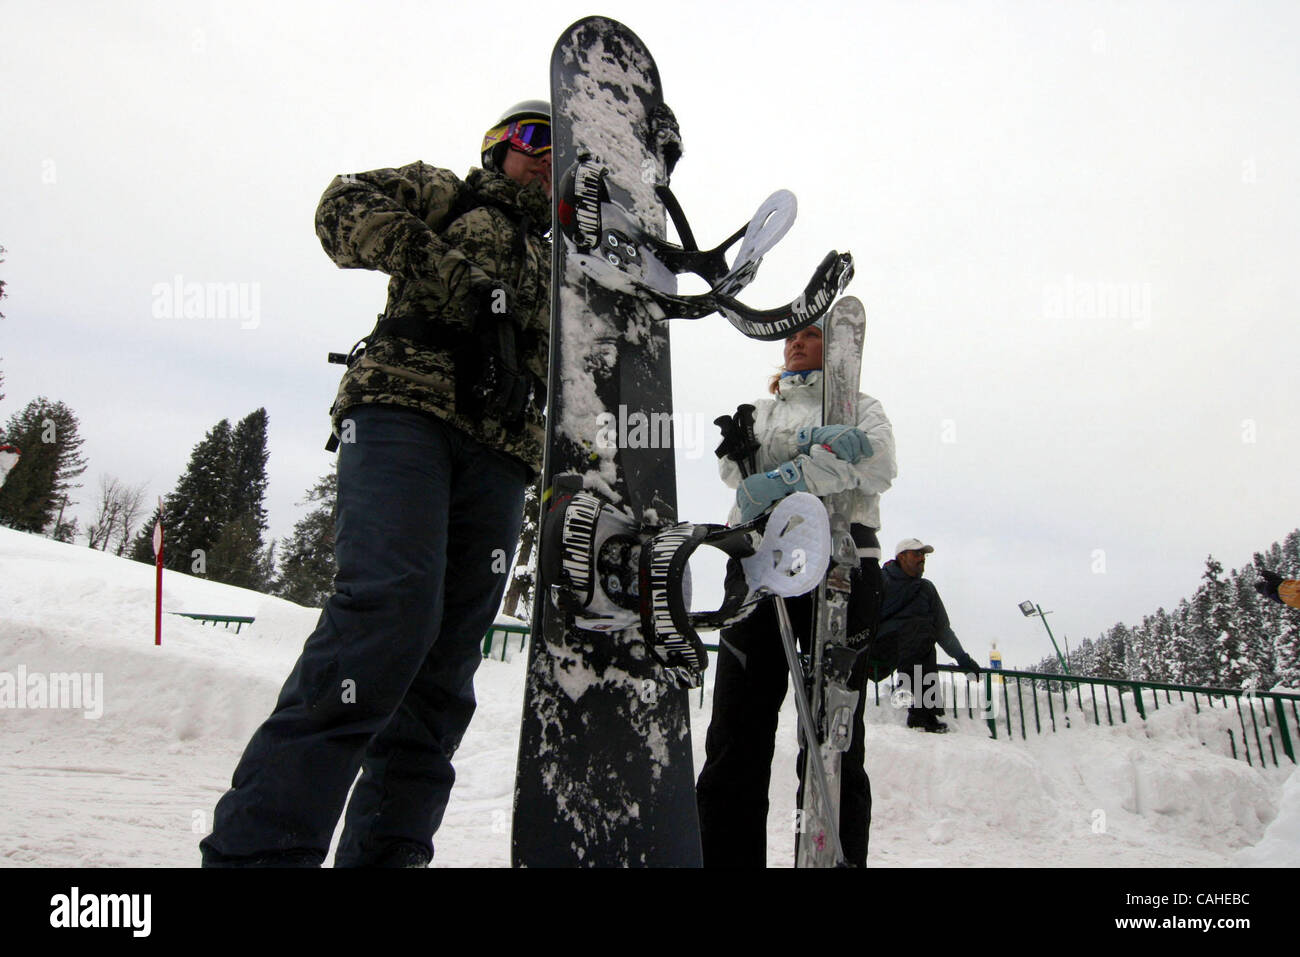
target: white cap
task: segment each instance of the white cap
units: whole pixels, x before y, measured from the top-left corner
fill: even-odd
[[[906,538],[899,542],[895,551],[895,558],[903,552],[916,550],[925,553],[930,553],[934,552],[934,548],[921,542],[921,541],[915,538]]]

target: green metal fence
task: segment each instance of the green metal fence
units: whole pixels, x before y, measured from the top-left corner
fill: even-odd
[[[1263,692],[1072,675],[1062,675],[1010,670],[987,670],[974,680],[955,666],[939,664],[944,711],[955,720],[984,721],[991,738],[1013,739],[1071,730],[1078,725],[1113,726],[1147,720],[1162,708],[1190,701],[1196,714],[1229,714],[1235,727],[1221,728],[1227,738],[1225,752],[1252,765],[1279,766],[1282,756],[1297,764],[1296,744],[1300,737],[1300,694]],[[498,623],[485,635],[483,657],[492,657],[495,649],[504,661],[513,635],[518,637],[521,651],[527,644],[528,627]],[[869,682],[867,691],[876,706],[882,706],[882,684]],[[888,705],[892,687],[885,683],[884,704]],[[704,645],[709,652],[717,653],[717,644]],[[701,683],[699,704],[704,704],[704,687]]]
[[[517,636],[519,640],[518,644],[521,651],[526,647],[529,631],[528,626],[497,623],[492,626],[484,637],[482,648],[482,657],[487,658],[493,657],[493,646],[499,647],[499,659],[505,662],[512,636]]]
[[[527,626],[498,623],[492,626],[483,639],[482,656],[486,658],[492,657],[494,647],[499,648],[499,659],[505,661],[512,635],[519,637],[519,646],[521,650],[525,647],[529,631]],[[169,614],[185,617],[215,626],[220,623],[223,628],[228,628],[231,624],[235,624],[237,635],[244,624],[251,624],[255,621],[254,617],[248,616],[177,612],[173,612]]]
[[[1150,718],[1164,706],[1190,702],[1196,713],[1227,713],[1233,726],[1222,728],[1232,757],[1253,764],[1280,766],[1279,750],[1293,764],[1297,763],[1295,742],[1300,735],[1300,695],[1070,675],[1060,675],[1008,670],[983,672],[980,678],[972,680],[954,666],[939,665],[937,670],[952,676],[941,684],[945,711],[956,720],[984,720],[991,738],[1028,739],[1030,729],[1037,735],[1072,729],[1075,723],[1112,726]],[[881,704],[880,684],[874,686],[874,703]]]
[[[255,619],[250,616],[224,615],[197,613],[171,612],[171,614],[197,620],[201,623],[210,623],[215,627],[219,623],[227,630],[230,624],[236,624],[236,634],[240,632],[243,624],[252,624]]]

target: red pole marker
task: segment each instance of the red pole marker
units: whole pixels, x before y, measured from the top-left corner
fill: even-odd
[[[155,527],[153,535],[153,547],[156,557],[156,611],[155,644],[161,646],[162,587],[163,565],[163,529],[160,517]]]

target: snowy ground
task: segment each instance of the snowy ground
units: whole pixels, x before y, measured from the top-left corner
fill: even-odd
[[[153,645],[153,570],[144,565],[0,528],[0,864],[11,866],[195,866],[214,803],[226,786],[246,739],[268,711],[317,613],[276,599],[167,572],[164,610],[251,615],[258,620],[239,634],[167,615],[162,647]],[[1163,707],[1146,721],[1113,728],[1084,726],[1023,741],[990,740],[981,723],[962,720],[948,736],[926,735],[903,728],[903,714],[885,705],[869,709],[868,764],[875,801],[870,858],[872,866],[1300,866],[1300,780],[1285,757],[1281,769],[1253,767],[1225,756],[1217,716],[1193,713],[1191,706]],[[512,785],[523,684],[523,656],[516,651],[508,661],[485,661],[478,678],[479,712],[457,756],[458,781],[437,844],[436,866],[507,866]],[[792,859],[795,749],[793,704],[786,701],[773,776],[768,861],[785,867]],[[80,700],[78,708],[14,707],[13,689],[19,673],[39,677],[74,672],[102,676],[102,700]],[[708,691],[691,699],[698,768],[711,704]]]

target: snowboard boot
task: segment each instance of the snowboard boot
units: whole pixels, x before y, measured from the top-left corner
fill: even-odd
[[[907,723],[908,729],[917,729],[932,733],[945,733],[949,731],[948,725],[940,720],[932,711],[922,708],[909,708]]]
[[[373,866],[381,868],[428,868],[431,856],[427,848],[411,842],[400,842],[389,847],[377,858]]]
[[[202,868],[321,868],[323,855],[319,852],[300,849],[294,850],[268,852],[245,856],[233,856],[223,855],[211,850],[204,849],[201,864]]]

